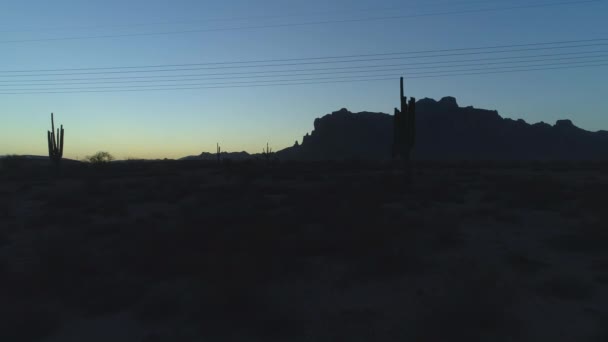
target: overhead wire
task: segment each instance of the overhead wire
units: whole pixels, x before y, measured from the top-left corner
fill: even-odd
[[[369,66],[353,67],[348,68],[357,68],[354,70],[340,70],[309,73],[286,73],[287,71],[279,71],[284,74],[258,75],[254,75],[244,76],[238,73],[227,74],[228,76],[220,74],[207,74],[199,75],[207,77],[191,78],[185,78],[146,80],[126,80],[129,78],[122,78],[116,81],[61,82],[49,83],[16,83],[8,84],[0,83],[0,87],[29,86],[74,85],[107,84],[128,83],[176,82],[193,81],[253,78],[253,79],[262,78],[308,76],[339,74],[402,71],[411,70],[411,68],[403,68],[403,66],[408,66],[408,64],[398,64],[394,65],[376,66],[371,69]],[[476,62],[476,63],[427,66],[418,66],[414,70],[429,69],[438,69],[473,66],[482,66],[511,64],[532,63],[562,61],[567,60],[571,61],[575,60],[608,57],[608,50],[605,54],[574,57],[551,58],[513,61],[489,62]],[[568,62],[571,63],[583,63],[592,61],[587,60],[580,62]],[[212,75],[220,75],[223,77],[208,77]],[[527,65],[515,65],[514,67],[522,67]],[[390,68],[398,66],[402,68]],[[374,69],[380,67],[384,69]],[[259,74],[264,72],[255,72]],[[546,63],[541,65],[547,65]]]
[[[151,70],[137,70],[127,71],[123,70],[115,71],[98,71],[86,72],[64,73],[25,74],[14,75],[16,74],[4,75],[0,75],[0,78],[15,77],[34,77],[57,76],[86,75],[111,74],[149,73],[158,72],[192,71],[197,70],[241,69],[246,68],[276,67],[306,65],[331,64],[378,61],[399,60],[421,58],[431,58],[455,56],[461,56],[487,54],[494,54],[518,52],[548,50],[577,48],[582,47],[595,47],[608,45],[608,43],[596,43],[594,44],[583,44],[567,46],[555,46],[517,49],[494,51],[486,51],[466,52],[446,54],[440,54],[417,56],[407,56],[376,58],[371,58],[344,60],[319,61],[311,62],[289,63],[273,64],[251,65],[245,66],[241,65],[235,66],[236,65],[205,67],[169,69]]]
[[[105,93],[128,92],[157,91],[186,90],[211,89],[236,88],[243,88],[279,86],[302,85],[341,83],[370,82],[373,81],[394,81],[395,77],[380,78],[345,80],[337,80],[313,82],[284,83],[268,84],[239,85],[219,86],[180,87],[176,88],[138,89],[106,90],[89,90],[67,91],[49,91],[27,92],[0,92],[0,95],[15,95],[38,94],[57,94],[80,93]],[[574,66],[547,68],[542,68],[502,71],[469,73],[436,75],[432,75],[408,77],[414,79],[460,76],[479,75],[492,74],[511,73],[533,71],[566,69],[579,68],[608,66],[608,63],[601,63],[601,64]]]
[[[222,82],[204,84],[176,85],[129,86],[96,87],[88,88],[62,88],[40,89],[21,89],[3,90],[2,95],[15,94],[67,93],[71,93],[109,91],[119,92],[133,90],[167,90],[190,89],[202,89],[235,87],[240,85],[257,87],[260,86],[277,86],[303,84],[317,84],[341,82],[357,82],[390,79],[394,79],[393,73],[384,75],[351,76],[282,80],[256,81]],[[441,77],[503,73],[548,70],[554,70],[576,68],[589,67],[608,66],[608,60],[602,61],[592,62],[593,64],[570,63],[565,65],[562,62],[559,66],[551,67],[544,65],[538,67],[532,66],[524,67],[514,70],[502,70],[503,68],[477,69],[469,69],[449,71],[443,71],[443,74],[437,72],[414,72],[406,74],[408,78],[418,78]],[[347,78],[353,78],[349,80],[344,80]],[[48,93],[47,90],[53,90]],[[266,84],[261,82],[269,82]]]
[[[594,38],[590,39],[568,40],[519,44],[510,44],[444,49],[437,49],[380,53],[364,54],[336,55],[294,58],[250,60],[240,61],[216,62],[192,63],[127,66],[99,67],[73,68],[49,69],[4,70],[0,70],[0,74],[5,73],[51,72],[60,71],[75,71],[98,70],[131,69],[160,68],[190,66],[222,65],[243,64],[270,63],[335,59],[345,59],[367,57],[374,57],[400,55],[437,53],[447,52],[466,51],[513,48],[520,47],[525,47],[572,44],[599,42],[608,42],[608,38]],[[555,48],[583,47],[588,45],[576,45],[578,46],[556,47]],[[513,50],[517,52],[522,50]]]
[[[160,79],[180,77],[197,77],[210,76],[243,75],[270,74],[292,72],[327,71],[330,70],[354,70],[371,68],[400,67],[420,65],[432,65],[452,63],[495,61],[507,60],[505,63],[510,63],[525,62],[529,59],[543,57],[569,56],[573,55],[590,54],[598,54],[608,53],[608,50],[595,50],[593,51],[588,51],[546,54],[523,56],[514,56],[487,58],[470,59],[415,62],[392,64],[373,65],[341,66],[318,68],[278,70],[248,71],[195,74],[157,75],[135,76],[101,77],[59,78],[61,79],[22,79],[0,80],[0,84],[5,83],[34,82],[84,81],[105,80],[141,80]],[[593,56],[581,56],[576,58],[588,58]],[[521,61],[511,61],[518,58]]]

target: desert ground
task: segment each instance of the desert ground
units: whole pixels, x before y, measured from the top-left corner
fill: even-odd
[[[224,162],[134,161],[96,165],[65,165],[61,167],[9,165],[0,172],[0,341],[142,341],[608,341],[608,163],[447,163],[415,162],[411,184],[406,184],[398,166],[387,163],[339,162]]]

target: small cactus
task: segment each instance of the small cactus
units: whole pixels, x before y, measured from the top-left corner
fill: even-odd
[[[53,163],[58,164],[60,163],[63,155],[64,139],[64,130],[62,125],[57,129],[57,133],[55,136],[54,120],[53,113],[51,113],[51,119],[52,127],[51,131],[47,131],[47,136],[49,156],[50,159]]]
[[[218,142],[217,144],[216,142],[217,148],[217,160],[218,164],[220,163],[221,153],[221,149]]]
[[[269,148],[268,142],[267,145],[265,149],[264,148],[262,153],[264,157],[265,157],[267,161],[271,161],[270,160],[272,154],[272,150],[273,149]]]

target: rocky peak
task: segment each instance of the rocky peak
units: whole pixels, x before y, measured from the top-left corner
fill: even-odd
[[[567,119],[563,119],[565,120],[557,120],[555,126],[555,127],[568,128],[575,128],[575,127],[571,120]]]
[[[440,103],[438,104],[445,108],[458,108],[458,104],[456,98],[450,96],[442,98],[438,103]]]

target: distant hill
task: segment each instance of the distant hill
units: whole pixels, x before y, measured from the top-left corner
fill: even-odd
[[[4,155],[0,157],[0,163],[5,160],[9,160],[10,163],[15,161],[33,165],[36,164],[45,164],[50,163],[49,156],[29,155]],[[62,158],[62,162],[70,164],[80,164],[83,162],[76,160],[66,158]]]
[[[446,97],[438,101],[427,98],[417,101],[417,137],[416,146],[413,152],[413,158],[421,160],[608,160],[608,131],[591,132],[578,128],[569,120],[558,120],[553,126],[546,123],[527,124],[524,120],[514,120],[501,117],[497,111],[478,109],[471,107],[459,107],[454,97]],[[277,152],[277,157],[282,160],[330,160],[351,159],[374,160],[389,159],[393,135],[393,115],[369,112],[351,113],[346,108],[314,120],[314,130],[303,138],[303,143]]]
[[[0,171],[11,170],[15,171],[16,174],[26,175],[32,170],[38,170],[50,168],[53,165],[48,156],[24,155],[6,155],[4,156],[0,156]],[[64,158],[62,161],[62,165],[66,166],[81,165],[84,164],[79,161]]]
[[[248,153],[243,151],[244,152],[220,152],[220,156],[222,160],[230,160],[237,161],[242,160],[253,159],[255,155],[252,155]],[[198,160],[213,161],[217,160],[217,154],[215,153],[204,152],[199,155],[189,156],[178,159],[181,160]]]
[[[48,156],[28,155],[2,155],[1,157],[0,155],[0,159],[8,158],[9,159],[13,159],[32,160],[44,160],[49,161],[49,157]]]

